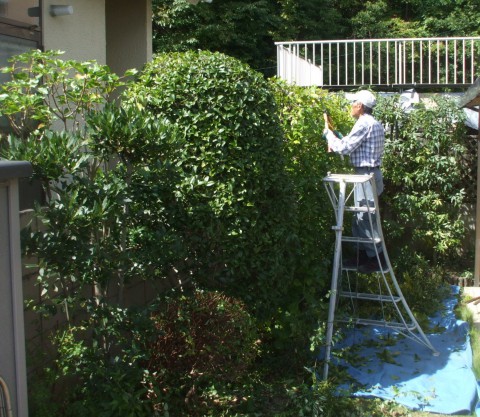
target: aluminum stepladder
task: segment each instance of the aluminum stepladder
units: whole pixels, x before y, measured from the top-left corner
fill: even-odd
[[[365,175],[341,174],[328,174],[323,181],[335,213],[336,224],[332,227],[336,235],[326,335],[325,357],[323,379],[327,380],[331,354],[335,312],[339,297],[347,297],[353,299],[380,303],[383,311],[383,305],[391,305],[397,321],[388,321],[384,319],[359,318],[351,317],[347,321],[355,325],[365,325],[386,327],[425,346],[432,351],[435,356],[439,354],[427,338],[416,320],[405,299],[395,277],[386,249],[381,225],[375,181],[373,174]],[[343,243],[360,244],[371,244],[375,250],[377,259],[380,264],[379,253],[383,251],[386,266],[378,271],[379,289],[381,284],[383,289],[381,293],[359,292],[349,289],[345,291],[339,285],[342,279],[342,274],[356,273],[356,267],[344,267],[342,263],[342,253]],[[362,238],[343,235],[344,212],[361,213],[367,217],[372,238]],[[359,191],[367,196],[366,187],[371,187],[373,198],[373,204],[358,205],[355,199],[355,192]],[[374,223],[378,233],[374,234]],[[380,245],[382,250],[377,249]]]

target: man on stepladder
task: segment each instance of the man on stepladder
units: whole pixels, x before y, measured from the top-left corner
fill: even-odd
[[[383,192],[383,177],[380,169],[384,148],[385,135],[383,125],[373,117],[372,112],[376,104],[375,96],[369,90],[361,90],[354,95],[350,114],[357,120],[350,133],[340,139],[329,129],[324,130],[324,136],[328,141],[328,145],[331,151],[344,155],[348,155],[357,175],[374,174],[377,196]],[[347,267],[357,267],[358,272],[365,273],[377,272],[386,268],[386,264],[381,244],[376,245],[376,251],[373,244],[360,244],[356,258],[344,260],[343,265]],[[378,237],[375,218],[373,218],[373,237],[371,231],[370,222],[366,213],[356,213],[354,219],[352,227],[353,236],[372,239]],[[354,197],[358,206],[375,205],[371,186],[368,182],[364,194],[360,187],[356,188]]]

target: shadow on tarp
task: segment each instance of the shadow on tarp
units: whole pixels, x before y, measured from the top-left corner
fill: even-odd
[[[442,329],[437,333],[427,334],[428,339],[441,355],[434,356],[431,350],[419,343],[397,334],[392,330],[381,327],[361,326],[354,329],[347,329],[344,340],[333,347],[332,367],[336,366],[345,367],[353,383],[340,386],[340,392],[359,397],[375,397],[393,401],[411,409],[444,414],[470,414],[474,412],[479,401],[478,385],[472,369],[472,354],[469,337],[469,328],[467,323],[456,319],[454,311],[458,301],[459,287],[452,285],[452,295],[444,301],[445,309],[430,319],[432,329]],[[349,348],[348,360],[340,358],[334,352]]]

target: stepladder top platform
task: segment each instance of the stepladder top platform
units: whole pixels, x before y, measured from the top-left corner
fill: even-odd
[[[328,173],[326,177],[322,178],[324,182],[334,182],[357,183],[364,183],[370,181],[370,180],[373,176],[373,174],[366,174],[362,175],[354,174],[336,174]]]

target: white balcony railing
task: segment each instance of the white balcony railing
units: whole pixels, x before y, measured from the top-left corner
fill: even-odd
[[[411,38],[356,40],[332,40],[322,41],[276,42],[277,50],[277,76],[297,85],[313,85],[336,88],[351,88],[362,85],[379,86],[452,86],[471,85],[480,74],[480,37],[444,38]]]

